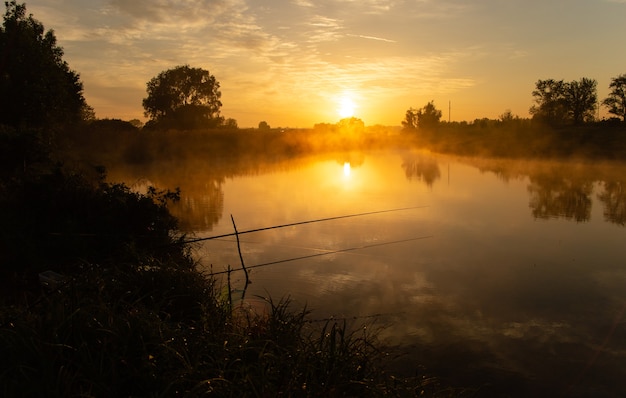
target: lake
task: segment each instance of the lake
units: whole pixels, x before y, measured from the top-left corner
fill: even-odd
[[[306,306],[312,310],[311,319],[347,319],[352,325],[382,326],[381,337],[405,353],[395,361],[400,371],[411,373],[424,368],[447,384],[480,388],[478,396],[626,396],[626,163],[466,158],[440,155],[421,150],[398,149],[394,150],[338,153],[253,164],[242,162],[226,167],[218,157],[146,167],[117,167],[109,169],[109,181],[125,181],[139,189],[151,183],[161,188],[181,187],[182,200],[172,208],[191,238],[208,238],[192,245],[201,267],[220,275],[231,265],[233,297],[239,304],[245,283],[235,236],[211,237],[233,234],[235,224],[239,234],[241,254],[252,281],[245,290],[244,304],[259,307],[259,296],[277,299],[289,296],[297,307]]]

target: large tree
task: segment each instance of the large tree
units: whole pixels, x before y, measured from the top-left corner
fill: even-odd
[[[419,128],[432,128],[438,125],[442,116],[442,112],[435,107],[434,101],[430,101],[421,109],[417,111],[417,123]]]
[[[68,65],[63,59],[63,49],[57,45],[53,30],[45,31],[44,26],[31,15],[27,16],[25,4],[19,4],[15,0],[5,3],[6,9],[3,25],[0,29],[0,124],[16,127],[48,127],[63,123],[78,121],[82,119],[88,109],[83,96],[83,87],[78,74],[70,69]]]
[[[417,123],[417,109],[411,107],[406,111],[405,118],[402,122],[402,126],[406,129],[412,130],[417,128],[418,124]]]
[[[578,81],[572,81],[566,85],[565,96],[565,100],[569,116],[574,124],[580,124],[589,121],[593,121],[597,102],[597,80],[586,78],[582,78]]]
[[[536,88],[532,93],[536,104],[530,108],[530,112],[535,119],[554,125],[563,124],[567,122],[578,124],[593,120],[597,101],[597,84],[596,80],[587,78],[582,78],[577,81],[567,82],[551,79],[536,81]]]
[[[609,86],[611,90],[607,98],[603,100],[603,105],[608,107],[610,113],[619,117],[626,123],[626,74],[623,74],[615,78],[613,78]]]
[[[562,80],[546,79],[548,80],[539,80],[535,83],[536,88],[532,93],[535,103],[529,110],[535,119],[551,124],[558,124],[563,122],[567,117],[567,106],[565,100],[566,83]]]
[[[410,108],[406,113],[404,122],[402,120],[402,125],[407,129],[414,129],[418,128],[423,129],[429,129],[435,127],[439,124],[442,114],[443,113],[434,106],[434,101],[429,101],[426,105],[419,109]]]
[[[221,124],[220,109],[222,105],[220,101],[221,93],[219,89],[219,82],[206,70],[183,65],[162,72],[147,83],[147,90],[148,96],[142,101],[146,116],[150,118],[152,125],[169,128],[189,129],[207,127],[214,127]]]

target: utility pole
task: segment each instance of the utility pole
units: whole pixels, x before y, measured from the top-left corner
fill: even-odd
[[[448,121],[450,124],[451,118],[451,102],[449,99],[449,116]]]

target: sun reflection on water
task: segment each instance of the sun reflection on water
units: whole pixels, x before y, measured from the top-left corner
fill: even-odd
[[[350,162],[345,162],[343,166],[343,174],[345,179],[346,179],[350,178],[351,174],[351,166]]]

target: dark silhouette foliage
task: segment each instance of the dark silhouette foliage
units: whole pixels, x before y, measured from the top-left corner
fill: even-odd
[[[567,107],[565,101],[565,82],[562,80],[546,79],[548,80],[538,80],[535,85],[536,87],[532,95],[536,104],[531,107],[529,111],[534,119],[549,124],[560,124],[566,119],[567,111]]]
[[[434,106],[434,101],[430,101],[423,107],[419,109],[410,108],[406,113],[405,120],[401,122],[405,129],[431,129],[435,127],[439,124],[442,114],[443,113]]]
[[[29,176],[22,181],[12,182],[0,201],[0,218],[4,227],[2,237],[0,261],[2,275],[7,272],[34,273],[52,269],[65,272],[74,272],[77,265],[87,261],[130,261],[138,257],[149,256],[158,258],[162,248],[171,243],[178,222],[166,210],[166,203],[179,197],[178,192],[150,190],[146,196],[133,192],[123,184],[105,183],[103,173],[94,181],[78,173],[70,172],[59,167],[41,175]]]
[[[596,109],[597,99],[597,80],[586,78],[582,78],[578,81],[573,81],[567,84],[566,88],[565,97],[569,116],[574,124],[581,124],[584,122],[589,122],[594,120],[594,114]]]
[[[16,127],[46,127],[80,121],[88,108],[83,97],[83,87],[78,74],[70,69],[67,63],[62,59],[63,51],[56,43],[56,38],[52,30],[45,31],[44,26],[31,15],[26,16],[26,6],[13,1],[5,3],[6,9],[3,26],[0,31],[0,124]]]
[[[597,83],[594,79],[582,78],[578,81],[566,82],[559,80],[550,79],[537,81],[535,90],[532,93],[535,103],[529,110],[535,120],[551,125],[562,125],[567,123],[580,124],[584,122],[593,121],[596,108],[597,98]]]
[[[108,131],[122,132],[135,133],[139,131],[139,127],[131,121],[124,121],[120,119],[99,119],[93,121],[89,123],[89,130],[99,132],[110,132]]]
[[[626,122],[626,73],[619,76],[614,78],[613,77],[609,87],[611,90],[607,98],[603,100],[603,105],[608,107],[610,113],[622,119],[622,121]]]
[[[222,122],[220,111],[222,104],[220,100],[221,95],[219,82],[206,70],[199,68],[193,68],[185,64],[162,72],[147,83],[147,91],[148,95],[143,101],[143,106],[145,110],[145,115],[151,120],[146,124],[145,128],[176,129],[210,128],[219,126]]]
[[[406,111],[405,118],[402,122],[402,124],[403,128],[411,130],[412,129],[416,129],[418,125],[417,122],[417,109],[413,108],[411,108]]]

